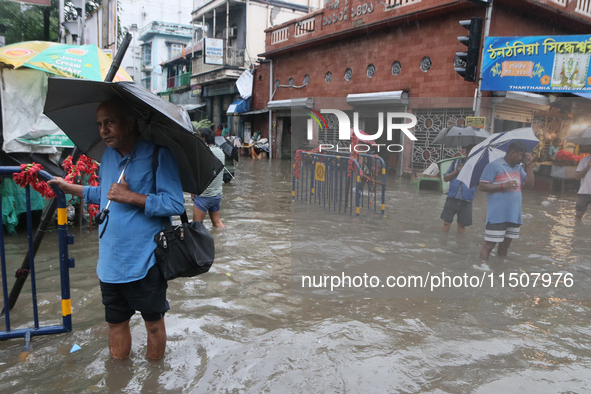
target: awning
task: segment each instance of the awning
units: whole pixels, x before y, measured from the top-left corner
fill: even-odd
[[[240,116],[254,115],[259,114],[268,113],[269,110],[267,109],[256,109],[258,110],[254,110],[241,113]]]
[[[180,104],[180,106],[186,110],[188,112],[196,110],[196,109],[204,107],[207,104],[203,103],[199,103],[201,104]]]
[[[494,111],[494,118],[497,119],[516,121],[527,123],[533,123],[534,111],[544,112],[549,110],[550,106],[550,101],[548,97],[540,94],[525,92],[519,92],[507,91],[504,97],[493,97]]]
[[[302,107],[313,108],[314,104],[314,98],[309,97],[307,98],[302,98],[282,100],[269,101],[267,105],[268,109],[276,110],[277,109],[289,109],[293,107]]]
[[[372,93],[354,94],[349,94],[346,99],[347,104],[354,106],[357,105],[396,104],[405,104],[408,99],[408,92],[402,91],[377,92]]]
[[[229,105],[228,109],[226,113],[227,115],[231,115],[243,113],[249,110],[250,108],[250,99],[245,100],[243,99],[239,99]]]

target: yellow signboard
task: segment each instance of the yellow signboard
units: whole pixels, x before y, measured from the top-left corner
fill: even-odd
[[[325,181],[325,165],[321,163],[316,163],[315,168],[315,180],[323,182]]]
[[[466,120],[465,125],[468,126],[476,127],[481,128],[485,128],[486,122],[486,117],[480,117],[466,116]]]

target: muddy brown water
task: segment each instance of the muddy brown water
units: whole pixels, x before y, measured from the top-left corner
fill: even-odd
[[[237,180],[224,187],[222,215],[227,231],[211,230],[216,240],[217,260],[208,275],[170,282],[168,296],[172,309],[167,315],[168,348],[164,360],[147,362],[145,329],[139,315],[132,318],[132,358],[119,363],[108,358],[106,327],[96,273],[97,233],[74,227],[75,244],[70,247],[70,256],[76,258],[76,268],[70,270],[73,317],[73,333],[33,338],[29,359],[21,363],[22,338],[0,342],[0,393],[102,392],[143,393],[362,393],[583,393],[591,391],[591,313],[585,289],[589,281],[591,246],[591,219],[577,226],[572,222],[575,194],[559,195],[546,207],[547,193],[527,192],[524,199],[524,226],[507,259],[491,258],[488,271],[477,270],[486,208],[485,196],[478,193],[474,205],[474,223],[463,238],[455,234],[455,223],[449,236],[439,233],[444,196],[433,191],[414,192],[405,181],[389,180],[385,216],[363,211],[358,219],[290,200],[290,163],[243,160],[237,170]],[[296,290],[300,276],[292,275],[292,259],[298,275],[298,264],[309,264],[333,272],[370,272],[384,279],[387,275],[427,271],[474,275],[519,272],[573,272],[575,285],[569,292],[545,292],[535,296],[522,289],[504,290],[483,289],[475,293],[450,293],[426,296],[409,293],[372,293],[371,287],[332,295],[327,289]],[[37,258],[39,308],[42,324],[57,324],[61,313],[55,231],[47,233]],[[31,325],[31,301],[28,284],[11,315],[13,328]],[[26,234],[5,239],[10,273],[21,263],[26,243]],[[292,220],[298,237],[298,248],[291,250]],[[69,354],[74,343],[82,350]]]

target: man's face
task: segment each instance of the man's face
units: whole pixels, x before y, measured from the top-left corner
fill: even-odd
[[[109,102],[105,104],[101,104],[97,110],[96,115],[97,125],[99,129],[101,137],[110,148],[115,149],[125,148],[128,144],[133,128],[133,123],[131,119],[125,118],[115,106]]]
[[[526,152],[518,152],[514,150],[510,151],[506,154],[505,161],[509,164],[513,166],[520,163],[524,161]]]

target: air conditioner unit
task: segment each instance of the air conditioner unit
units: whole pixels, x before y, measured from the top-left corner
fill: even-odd
[[[228,38],[236,38],[237,36],[237,28],[235,27],[230,27],[229,29],[224,29],[224,39],[226,36],[226,30],[227,30],[228,36]]]

